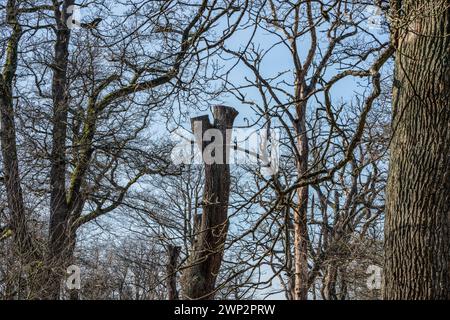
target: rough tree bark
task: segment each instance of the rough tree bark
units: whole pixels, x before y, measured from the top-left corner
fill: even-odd
[[[205,182],[203,200],[203,209],[199,234],[198,234],[189,257],[187,267],[184,272],[182,282],[184,299],[213,299],[216,279],[221,265],[228,228],[227,214],[230,188],[230,170],[228,162],[231,134],[231,130],[234,120],[238,113],[234,108],[222,106],[216,106],[213,111],[214,123],[210,124],[208,116],[195,117],[191,119],[193,132],[196,140],[204,154],[203,160],[205,164]],[[205,149],[215,145],[215,151],[210,153]],[[211,163],[211,154],[218,162]],[[213,135],[214,143],[210,142]]]
[[[384,299],[449,299],[450,273],[450,243],[449,238],[450,218],[449,214],[450,194],[450,106],[450,0],[404,0],[401,9],[403,13],[398,22],[396,66],[393,95],[393,115],[389,181],[388,179],[385,230],[385,240]]]

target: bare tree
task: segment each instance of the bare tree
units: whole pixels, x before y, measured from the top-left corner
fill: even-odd
[[[36,251],[30,241],[23,242],[32,236],[26,228],[25,211],[20,191],[21,178],[16,159],[17,140],[14,135],[15,126],[12,105],[12,83],[18,57],[17,53],[21,32],[17,17],[18,12],[36,13],[29,20],[36,25],[26,31],[34,33],[36,50],[31,56],[22,54],[24,68],[31,75],[20,80],[35,83],[35,91],[18,99],[40,116],[23,121],[39,122],[47,128],[41,132],[34,123],[31,128],[41,134],[44,154],[39,157],[50,169],[48,176],[49,209],[48,240],[41,253],[33,258],[36,287],[30,291],[30,297],[59,298],[60,284],[66,268],[72,261],[77,231],[81,226],[119,207],[128,191],[144,174],[163,173],[167,165],[162,154],[159,160],[156,153],[140,150],[133,150],[130,144],[148,125],[150,118],[142,104],[145,100],[151,106],[162,104],[177,92],[181,92],[196,82],[196,72],[211,51],[231,35],[238,24],[231,24],[221,29],[222,33],[219,37],[212,35],[213,29],[224,19],[231,21],[233,14],[243,15],[236,1],[210,4],[207,0],[188,4],[181,4],[174,1],[142,1],[141,6],[124,4],[120,22],[96,17],[92,23],[82,24],[82,29],[76,33],[71,27],[74,1],[59,1],[29,9],[12,0],[7,4],[8,20],[13,30],[10,39],[9,59],[6,63],[5,89],[5,106],[2,119],[6,124],[3,144],[6,176],[12,211],[12,227],[24,229],[16,233],[17,242],[29,257]],[[131,119],[118,123],[116,114],[130,112],[133,103],[139,106],[142,123],[127,131],[127,137],[123,139],[121,128],[114,128],[114,123],[122,125]],[[36,98],[50,106],[46,111],[36,110],[29,98]],[[101,33],[108,23],[117,29],[116,38],[111,38]],[[118,168],[123,168],[126,162],[124,157],[135,157],[124,177],[117,173]],[[91,13],[100,15],[107,2],[97,1]],[[163,51],[151,52],[151,41],[163,44]],[[47,47],[39,45],[42,39],[53,45],[53,55],[49,56]],[[143,162],[151,159],[152,163],[161,162],[161,167],[155,169]],[[41,26],[41,12],[48,24]],[[30,132],[25,124],[23,135],[28,136]],[[140,59],[149,50],[146,62]],[[109,60],[106,66],[103,60],[107,54]],[[181,16],[186,19],[181,23],[177,23]],[[47,130],[50,116],[51,130]],[[109,184],[110,191],[102,189]],[[192,66],[194,73],[187,72]],[[115,147],[107,146],[112,141]],[[29,144],[37,144],[30,139]],[[36,172],[37,168],[29,167]]]
[[[274,298],[343,300],[350,299],[398,299],[447,299],[449,282],[448,165],[448,46],[449,4],[447,0],[424,1],[200,0],[187,1],[163,0],[112,1],[108,0],[5,0],[0,5],[0,299],[256,299]],[[64,285],[68,266],[81,268],[81,288]],[[184,135],[182,145],[203,155],[177,155],[180,146],[172,137]],[[384,288],[379,278],[384,260]],[[212,110],[213,123],[204,114]]]
[[[360,31],[365,20],[364,6],[356,3],[352,5],[342,1],[323,2],[304,1],[292,2],[276,1],[264,1],[253,6],[250,13],[254,29],[247,44],[237,49],[224,48],[225,55],[230,55],[247,68],[253,79],[247,78],[240,84],[228,80],[232,76],[228,72],[220,78],[227,83],[230,92],[238,101],[253,108],[266,123],[279,126],[286,134],[286,142],[292,153],[297,176],[286,185],[281,184],[276,176],[269,183],[277,195],[277,201],[268,211],[275,211],[277,206],[295,201],[292,213],[293,238],[288,243],[293,246],[292,269],[291,296],[295,299],[306,299],[316,271],[309,268],[309,252],[311,248],[311,241],[308,229],[308,213],[311,185],[317,185],[332,178],[352,160],[365,130],[368,115],[381,92],[381,69],[393,52],[393,47],[387,42],[383,42],[368,31]],[[372,85],[372,92],[363,98],[358,121],[349,131],[343,123],[346,111],[334,101],[331,94],[337,85],[350,77],[368,79],[366,86]],[[279,70],[273,75],[266,75],[262,66],[270,60],[271,52],[277,49],[285,53],[291,69]],[[258,28],[270,34],[273,45],[263,49],[254,42],[258,35]],[[316,134],[322,142],[311,151],[311,140]],[[258,92],[259,98],[247,97],[250,88]],[[362,41],[366,38],[366,45],[355,47],[353,41]],[[318,38],[320,32],[326,33],[326,42]],[[318,121],[326,118],[326,123]],[[336,150],[335,145],[343,146]]]

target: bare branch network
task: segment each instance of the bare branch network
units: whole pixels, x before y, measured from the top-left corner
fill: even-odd
[[[134,0],[4,0],[0,6],[0,300],[50,299],[79,300],[97,299],[138,300],[259,299],[320,300],[401,299],[424,300],[450,298],[450,108],[450,2],[446,0],[293,0]]]

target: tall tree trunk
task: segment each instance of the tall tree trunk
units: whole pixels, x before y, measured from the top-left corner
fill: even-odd
[[[307,300],[308,296],[308,240],[307,217],[309,189],[307,185],[297,189],[298,201],[297,207],[294,211],[294,270],[294,289],[293,295],[295,300]],[[299,178],[303,175],[307,173],[309,152],[308,139],[306,129],[306,109],[307,103],[304,98],[306,95],[305,90],[305,85],[298,81],[297,87],[296,100],[303,102],[296,104],[296,110],[298,118],[295,124],[295,128],[297,136],[297,148],[298,152],[297,159],[297,173]]]
[[[385,230],[385,270],[384,299],[450,299],[450,243],[449,239],[450,221],[450,129],[450,8],[450,0],[404,0],[401,8],[404,15],[399,22],[401,29],[397,30],[398,51],[396,55],[396,68],[393,95],[393,120],[392,124],[393,136],[391,145],[390,170],[387,191]]]
[[[204,156],[205,168],[205,183],[203,199],[203,208],[200,229],[188,261],[188,266],[184,271],[182,283],[183,287],[183,295],[185,299],[213,299],[216,279],[222,262],[225,241],[228,229],[227,213],[230,189],[230,170],[228,161],[231,136],[230,130],[238,113],[234,108],[217,105],[214,109],[214,124],[210,124],[208,116],[204,116],[191,119],[195,137],[202,151],[213,145],[217,146],[213,155],[219,163],[212,163]],[[208,143],[209,139],[204,137],[210,133],[214,135],[214,143]],[[218,142],[221,137],[222,143]],[[205,153],[210,156],[207,150]]]
[[[297,192],[298,196],[298,205],[294,212],[294,254],[295,260],[294,299],[297,300],[307,300],[308,294],[308,240],[307,217],[308,195],[308,186],[298,188]],[[307,152],[306,157],[302,154],[302,163],[298,165],[298,171],[300,175],[306,172]]]
[[[15,1],[9,1],[7,10],[8,16],[7,20],[12,29],[11,35],[8,41],[7,47],[6,58],[0,81],[0,117],[1,127],[0,136],[3,161],[4,181],[6,189],[8,205],[11,214],[11,218],[8,225],[12,229],[19,253],[23,255],[27,253],[28,235],[26,223],[26,216],[23,199],[19,169],[17,150],[13,102],[13,84],[17,66],[18,45],[22,34],[21,27],[17,19]]]
[[[63,2],[62,8],[55,8],[55,18],[57,27],[56,34],[56,40],[54,48],[54,67],[52,85],[53,107],[53,120],[50,184],[51,185],[50,208],[49,245],[46,264],[48,268],[48,277],[46,285],[46,293],[44,298],[57,299],[59,298],[61,279],[64,274],[64,265],[69,257],[70,239],[69,220],[70,216],[70,212],[67,201],[66,186],[66,141],[68,109],[67,68],[68,63],[70,31],[66,24],[69,17],[68,8],[74,4],[74,0],[67,0]]]
[[[32,240],[32,235],[27,225],[27,214],[24,203],[19,166],[17,148],[15,124],[15,117],[13,97],[13,84],[17,69],[18,51],[19,42],[22,34],[22,29],[19,23],[17,13],[17,6],[15,0],[9,0],[7,4],[7,23],[11,27],[12,31],[7,43],[5,60],[0,77],[0,135],[1,149],[3,161],[4,181],[6,190],[7,200],[10,216],[7,224],[7,228],[12,230],[14,239],[14,257],[26,266],[26,271],[29,279],[35,279],[35,264],[40,258],[40,254],[37,250]],[[35,291],[35,288],[31,282],[30,287],[31,294]]]

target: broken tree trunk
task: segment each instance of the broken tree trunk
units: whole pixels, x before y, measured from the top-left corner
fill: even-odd
[[[213,111],[214,123],[210,124],[208,115],[191,119],[192,128],[196,140],[202,152],[202,157],[205,167],[205,182],[203,198],[203,207],[199,231],[189,257],[187,266],[183,274],[183,298],[188,299],[213,299],[216,279],[221,265],[224,250],[224,246],[228,228],[227,213],[230,189],[230,181],[229,154],[231,135],[231,130],[234,120],[238,113],[234,108],[223,106],[216,106]]]

